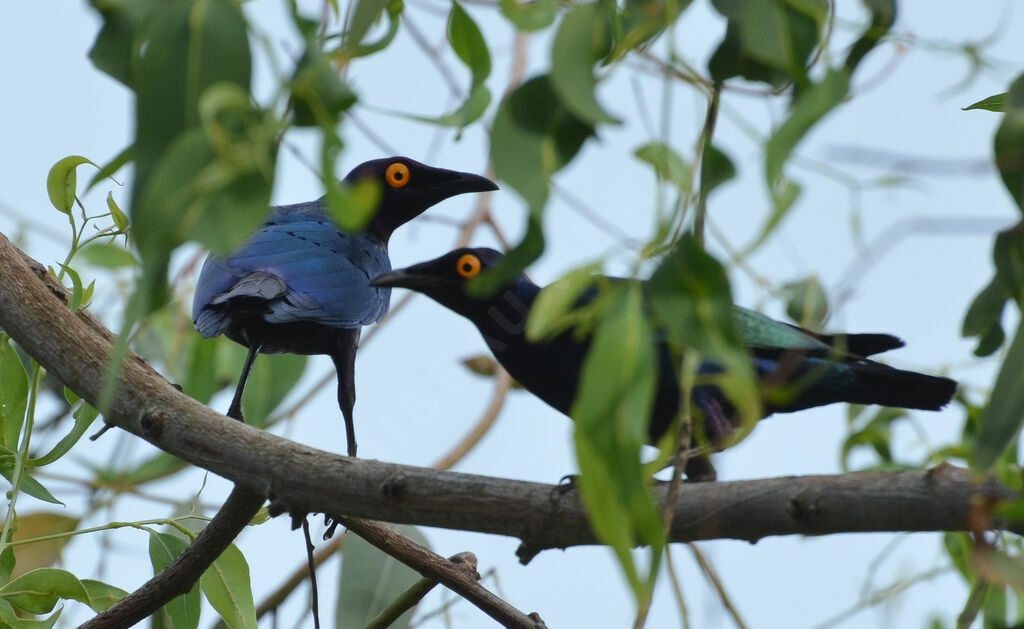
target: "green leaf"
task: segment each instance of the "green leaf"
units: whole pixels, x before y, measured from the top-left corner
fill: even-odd
[[[592,125],[600,123],[619,124],[619,120],[606,112],[596,100],[595,92],[598,81],[594,74],[594,64],[608,53],[611,43],[609,28],[606,14],[598,3],[578,4],[565,15],[554,39],[551,57],[551,85],[563,104],[579,119]]]
[[[65,214],[70,214],[76,197],[77,184],[76,169],[80,164],[90,164],[99,168],[90,159],[76,155],[66,157],[58,161],[50,170],[47,177],[47,191],[51,202],[56,209]]]
[[[199,588],[193,587],[189,592],[173,599],[163,606],[158,613],[165,612],[170,621],[172,629],[197,629],[199,622],[201,602]],[[169,534],[150,531],[149,552],[155,575],[162,571],[188,546],[188,542],[178,537]]]
[[[148,313],[166,301],[166,273],[171,251],[187,236],[197,236],[205,244],[240,243],[239,232],[253,227],[251,202],[269,197],[276,147],[273,129],[253,134],[253,116],[239,115],[239,100],[245,112],[255,111],[249,100],[251,64],[246,20],[235,0],[184,0],[153,4],[135,37],[141,51],[131,68],[136,97],[135,173],[131,195],[132,223],[144,270],[135,303]],[[224,93],[242,94],[225,104]],[[205,129],[211,137],[198,130],[201,123]],[[210,94],[211,87],[223,84]]]
[[[136,266],[137,262],[131,251],[112,242],[94,242],[79,251],[78,256],[85,260],[89,265],[110,269],[117,269]]]
[[[471,72],[472,79],[466,102],[453,113],[442,117],[437,121],[443,124],[447,122],[461,129],[482,116],[491,99],[490,94],[484,84],[491,71],[491,60],[487,44],[478,27],[467,12],[458,3],[453,1],[448,26],[448,38],[454,52]]]
[[[497,266],[470,282],[467,288],[474,295],[492,294],[517,276],[543,253],[544,239],[541,225],[543,212],[549,193],[548,178],[574,158],[587,138],[593,134],[593,127],[580,120],[562,105],[553,91],[548,76],[539,76],[521,85],[501,103],[492,126],[490,153],[496,174],[525,199],[530,209],[524,238],[507,253]]]
[[[390,0],[357,0],[354,5],[351,19],[343,37],[343,51],[355,52],[362,43],[369,30],[379,18],[390,3]]]
[[[335,222],[344,229],[350,232],[360,232],[376,214],[383,193],[380,183],[373,179],[363,178],[350,185],[346,182],[340,182],[335,186],[329,186],[325,199],[328,213]]]
[[[491,132],[491,155],[497,176],[506,182],[525,199],[532,209],[543,208],[548,198],[548,178],[574,158],[587,138],[593,134],[593,127],[571,113],[558,99],[547,76],[539,76],[526,82],[520,86],[500,104]]]
[[[258,427],[264,426],[272,411],[279,405],[301,377],[307,363],[307,357],[293,354],[273,354],[261,356],[254,365],[243,398],[243,411],[247,424]],[[238,374],[242,368],[239,362]]]
[[[983,414],[977,441],[973,467],[980,472],[986,471],[1016,437],[1024,420],[1024,322],[1022,322],[1008,351],[996,379],[995,385]]]
[[[342,58],[354,58],[366,56],[384,49],[392,42],[399,29],[400,21],[400,17],[404,9],[404,4],[403,0],[392,0],[388,5],[386,10],[388,19],[388,25],[387,32],[379,39],[373,42],[363,43],[351,50],[343,48],[338,56]]]
[[[530,309],[525,332],[526,338],[531,342],[535,343],[552,338],[577,323],[578,319],[574,315],[573,309],[584,292],[593,286],[601,269],[600,263],[593,263],[573,270],[557,281],[550,284],[542,289]]]
[[[639,159],[651,165],[654,169],[659,179],[672,183],[681,191],[685,192],[691,185],[691,169],[684,159],[668,145],[660,142],[654,142],[643,145],[634,151],[634,155]]]
[[[11,345],[9,336],[0,331],[0,445],[10,451],[17,451],[21,432],[25,421],[28,396],[28,377],[23,363],[15,350]]]
[[[1024,73],[1011,84],[1008,92],[1006,113],[995,135],[994,142],[995,161],[1005,185],[1019,208],[1024,212]]]
[[[30,459],[28,464],[33,467],[41,467],[57,461],[70,451],[73,446],[77,443],[97,418],[100,413],[85,401],[72,413],[75,421],[71,431],[65,436],[46,454],[38,458]]]
[[[614,291],[610,307],[598,325],[581,371],[579,392],[573,405],[571,415],[575,421],[575,444],[581,475],[579,481],[581,497],[596,537],[613,549],[638,602],[649,600],[664,544],[658,508],[647,486],[647,479],[640,457],[640,449],[647,440],[648,420],[655,391],[657,374],[652,331],[645,316],[641,289],[637,282],[610,285],[606,290]],[[648,545],[650,554],[649,573],[645,578],[640,575],[631,550],[638,544]]]
[[[453,1],[448,26],[448,38],[453,50],[462,62],[470,69],[472,76],[471,91],[475,89],[485,81],[491,72],[491,60],[487,44],[477,25],[459,3]]]
[[[91,5],[99,12],[103,19],[103,25],[89,52],[89,58],[97,68],[128,87],[133,86],[133,62],[138,52],[141,25],[151,10],[154,0],[91,0]]]
[[[765,161],[767,180],[772,187],[781,180],[783,166],[796,146],[812,126],[846,98],[849,88],[849,72],[845,69],[830,69],[821,82],[811,85],[800,93],[795,99],[789,116],[772,135],[767,144]]]
[[[802,83],[806,76],[804,64],[818,41],[827,10],[825,2],[814,0],[799,3],[782,0],[743,0],[743,13],[740,22],[740,33],[744,49],[752,58],[783,71],[798,83]]]
[[[363,627],[401,594],[420,578],[419,574],[352,533],[346,537],[342,550],[342,563],[334,627]],[[396,529],[420,545],[429,548],[429,544],[418,528],[399,524]],[[401,616],[391,627],[399,629],[407,629],[415,607]]]
[[[10,576],[15,578],[39,568],[49,567],[59,561],[63,548],[70,541],[71,537],[59,537],[54,539],[42,540],[13,547],[16,564]],[[18,527],[11,540],[19,542],[36,538],[57,535],[74,531],[80,520],[60,513],[46,512],[35,512],[18,516]]]
[[[871,14],[870,24],[863,34],[851,48],[844,65],[852,72],[863,59],[881,40],[889,31],[894,23],[897,15],[897,6],[895,0],[861,0]]]
[[[977,356],[988,356],[1000,348],[1005,340],[1005,333],[1001,324],[1002,315],[1006,302],[1011,296],[1001,278],[997,276],[975,297],[965,314],[961,332],[962,336],[966,337],[975,336],[979,337],[979,343],[973,352]]]
[[[1004,92],[999,94],[993,95],[962,108],[963,111],[975,110],[980,109],[994,112],[1005,113],[1008,109],[1008,93]]]
[[[828,299],[824,289],[817,277],[813,275],[804,280],[785,284],[782,289],[789,294],[786,309],[787,314],[791,319],[802,327],[817,331],[821,330],[828,313]]]
[[[746,350],[742,343],[736,325],[737,317],[744,313],[734,308],[727,275],[721,264],[702,249],[691,234],[686,233],[679,241],[673,251],[666,255],[645,285],[654,319],[673,348],[680,350],[688,348],[696,351],[703,357],[712,359],[724,368],[724,373],[714,377],[714,385],[720,388],[740,414],[744,431],[734,437],[738,438],[751,429],[762,413],[756,382]]]
[[[713,0],[714,7],[729,20],[725,36],[709,62],[709,69],[713,80],[718,83],[737,76],[753,81],[765,82],[778,89],[791,80],[803,85],[807,78],[805,64],[819,42],[827,5],[820,0],[795,1],[791,0]]]
[[[310,43],[296,68],[295,73],[290,85],[293,101],[293,108],[296,126],[310,126],[333,127],[336,123],[340,114],[350,108],[357,101],[357,96],[341,78],[337,70],[332,65],[329,59]]]
[[[200,586],[207,599],[231,629],[257,629],[255,608],[250,583],[249,566],[242,554],[235,545],[231,544],[225,550],[203,574],[200,580]]]
[[[20,617],[16,614],[14,608],[6,601],[0,598],[0,625],[6,629],[51,629],[57,621],[62,613],[63,609],[59,609],[47,618],[41,620],[27,619]]]
[[[72,574],[64,570],[49,568],[40,568],[18,577],[0,588],[0,598],[17,608],[30,614],[47,614],[53,610],[58,600],[63,599],[77,600],[86,604],[91,603],[83,584]]]
[[[736,176],[736,169],[729,157],[723,152],[710,143],[704,143],[701,171],[701,185],[704,197],[708,197],[714,189],[732,179]]]
[[[105,610],[129,594],[120,588],[100,581],[89,579],[82,579],[81,582],[88,594],[90,607],[95,611],[100,612]]]
[[[27,467],[22,472],[20,479],[20,491],[39,500],[53,504],[63,505],[65,504],[53,496],[50,491],[37,480],[31,476]],[[12,463],[0,463],[0,475],[13,484],[14,469]]]
[[[134,159],[134,145],[129,145],[107,163],[100,167],[99,171],[93,176],[86,187],[86,191],[90,190],[98,183],[108,178],[112,178],[121,168]]]
[[[613,62],[620,59],[630,51],[649,44],[691,4],[691,0],[668,1],[664,0],[626,0],[620,13],[614,50],[608,59]]]
[[[521,3],[517,0],[499,0],[499,8],[504,16],[515,25],[518,30],[529,32],[540,30],[549,26],[553,23],[556,17],[558,5],[557,0],[525,0]]]
[[[485,86],[481,85],[474,89],[465,101],[455,111],[436,117],[418,116],[401,114],[412,119],[436,125],[455,127],[461,129],[482,117],[491,101],[491,94]]]
[[[84,301],[84,288],[79,273],[69,266],[61,263],[60,266],[70,278],[72,285],[71,293],[69,301],[69,309],[73,312],[78,312]]]
[[[106,200],[108,208],[111,214],[111,218],[115,225],[121,233],[126,232],[130,226],[130,222],[127,216],[120,208],[114,199],[112,193],[108,193]]]
[[[5,583],[9,581],[16,565],[16,560],[14,552],[14,547],[7,546],[0,555],[0,583]]]

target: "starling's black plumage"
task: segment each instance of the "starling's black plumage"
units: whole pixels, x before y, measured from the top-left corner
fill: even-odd
[[[955,380],[896,369],[864,357],[903,346],[902,340],[887,334],[822,335],[737,307],[735,313],[738,332],[750,351],[751,364],[766,391],[790,385],[790,396],[766,395],[763,399],[764,416],[841,402],[936,410],[947,404],[957,388]],[[491,298],[474,298],[464,291],[467,280],[495,264],[502,254],[490,249],[458,249],[434,260],[378,276],[373,281],[374,286],[403,287],[424,293],[448,308],[472,320],[497,359],[515,380],[554,408],[568,415],[576,397],[580,373],[591,339],[568,330],[545,342],[530,342],[525,335],[526,318],[541,288],[522,275]],[[663,435],[678,412],[681,398],[675,368],[668,346],[661,343],[658,352],[659,381],[648,434],[653,442]],[[703,418],[706,435],[712,444],[720,444],[736,425],[735,411],[724,394],[713,385],[701,384],[693,388],[693,402]],[[690,478],[710,478],[714,473],[706,459],[693,457],[687,471]],[[706,360],[699,368],[700,373],[721,372],[720,366]],[[592,290],[582,297],[578,306],[595,297]]]
[[[354,362],[361,327],[379,320],[389,310],[390,288],[370,286],[369,279],[389,270],[388,241],[393,231],[439,201],[458,194],[497,189],[490,180],[476,175],[430,167],[402,156],[363,162],[345,177],[349,184],[364,179],[378,180],[382,193],[376,213],[362,233],[347,233],[330,220],[323,200],[271,208],[264,225],[235,251],[226,256],[209,256],[197,282],[192,314],[196,329],[206,338],[223,334],[250,349],[229,413],[240,418],[241,396],[255,353],[328,354],[338,371],[338,401],[345,419],[349,456],[357,453],[352,413],[355,399]]]

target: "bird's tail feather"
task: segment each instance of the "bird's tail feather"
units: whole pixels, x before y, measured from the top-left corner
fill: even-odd
[[[856,386],[851,388],[848,402],[864,404],[876,404],[885,406],[927,410],[939,410],[949,403],[957,389],[957,382],[952,379],[892,368],[881,364],[869,363],[853,365],[856,376]]]

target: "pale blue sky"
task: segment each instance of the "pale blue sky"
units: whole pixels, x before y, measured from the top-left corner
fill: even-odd
[[[896,365],[935,372],[948,369],[978,397],[992,377],[992,366],[971,361],[971,343],[958,338],[962,313],[991,273],[991,232],[1017,218],[1008,196],[986,165],[997,114],[960,111],[960,107],[1002,90],[1024,65],[1024,14],[1015,3],[904,2],[896,32],[934,43],[976,42],[999,27],[1001,35],[988,54],[1005,62],[958,91],[951,90],[969,70],[963,59],[937,46],[884,46],[869,57],[855,79],[855,99],[828,117],[800,147],[787,172],[803,184],[804,194],[773,240],[750,260],[758,273],[779,284],[815,274],[833,291],[860,254],[848,228],[856,206],[867,244],[904,220],[937,219],[940,232],[907,236],[859,275],[848,300],[829,322],[836,329],[891,332],[909,345],[886,358]],[[29,253],[48,264],[63,256],[66,224],[47,202],[44,179],[50,166],[64,155],[81,154],[103,163],[128,143],[131,106],[125,89],[92,68],[85,57],[99,23],[86,4],[39,0],[0,6],[0,142],[8,156],[0,173],[0,232],[21,238]],[[471,324],[419,298],[359,355],[356,419],[362,457],[426,466],[446,452],[476,420],[490,396],[491,384],[458,367],[457,359],[486,351]],[[945,564],[939,535],[907,535],[892,549],[887,535],[843,535],[823,539],[773,538],[754,545],[725,541],[702,544],[750,627],[813,627],[856,604],[876,556],[887,555],[872,581],[877,588]],[[524,568],[515,561],[516,539],[428,529],[433,548],[443,556],[470,549],[479,556],[481,571],[496,569],[502,595],[522,610],[539,612],[550,627],[626,627],[632,621],[633,605],[610,552],[600,547],[545,552]],[[601,100],[628,124],[606,129],[556,181],[611,225],[639,239],[650,235],[655,185],[647,168],[629,156],[634,148],[651,138],[641,121],[630,73],[621,67],[599,90]],[[550,482],[574,470],[570,421],[527,394],[514,392],[494,430],[456,469],[467,472]],[[839,472],[838,454],[845,432],[845,407],[835,406],[764,421],[747,441],[716,458],[720,480]],[[768,213],[759,148],[738,121],[747,118],[761,135],[783,115],[782,103],[726,92],[716,142],[738,164],[740,179],[712,195],[710,218],[735,246],[749,243]],[[404,31],[388,51],[354,67],[350,79],[371,105],[431,116],[451,108],[439,75]],[[570,268],[613,250],[608,270],[622,272],[632,260],[617,240],[556,198],[546,213],[548,250],[529,273],[545,284]],[[389,146],[411,157],[450,168],[483,172],[487,137],[476,127],[455,143],[451,133],[363,110],[359,114]],[[856,615],[838,627],[922,626],[931,614],[954,619],[968,595],[958,576],[947,574],[914,587],[896,602]],[[257,601],[303,560],[301,536],[282,518],[248,531],[239,543],[250,562]],[[277,430],[300,442],[343,453],[345,436],[331,385],[292,423]],[[456,232],[443,223],[419,221],[400,230],[390,244],[395,267],[433,257],[450,249]],[[131,590],[150,575],[143,533],[114,533],[105,573],[112,583]],[[695,627],[728,626],[728,619],[684,547],[674,549]],[[697,1],[676,33],[678,46],[700,68],[723,30],[705,1]],[[671,100],[671,140],[688,158],[701,121],[704,102],[690,91],[677,86]],[[323,193],[314,175],[289,150],[283,151],[273,200],[284,203],[311,199]],[[247,10],[285,60],[300,50],[279,1],[247,2]],[[511,32],[490,9],[469,5],[493,44],[492,92],[500,93],[508,76]],[[104,461],[116,446],[131,460],[142,460],[151,450],[144,443],[113,434],[78,446],[62,471],[74,475],[81,461]],[[955,440],[963,419],[957,410],[914,415],[932,444]],[[780,304],[742,272],[733,270],[736,301],[780,316]],[[444,2],[409,0],[408,14],[433,43],[442,31]],[[525,210],[513,191],[495,194],[495,218],[514,240],[520,234]],[[824,164],[864,182],[903,173],[912,178],[906,185],[863,190],[859,194],[819,172]],[[926,159],[954,163],[955,170],[895,171],[879,156],[854,161],[851,149],[871,149],[928,166]],[[72,541],[64,565],[84,577],[98,564],[96,537]],[[350,125],[341,170],[386,153]],[[93,518],[88,524],[166,515],[166,508],[130,499],[114,512]],[[676,626],[679,616],[665,578],[661,581],[648,628]],[[189,472],[149,490],[183,498],[198,490],[203,475]],[[639,74],[642,99],[657,121],[662,97],[660,81]],[[333,615],[335,561],[320,571],[321,597],[326,620]],[[464,602],[451,610],[456,628],[490,626],[477,610]],[[460,196],[428,212],[428,216],[458,218],[467,214],[474,199]],[[549,37],[533,41],[529,74],[546,68]],[[298,131],[287,140],[301,155],[316,156],[312,134]],[[904,452],[921,452],[917,433],[906,423],[896,431]],[[127,205],[126,190],[104,183],[86,201],[99,209],[108,190]],[[287,604],[280,627],[291,627],[307,599],[300,593]],[[229,485],[211,476],[202,500],[215,504]],[[308,370],[307,385],[331,369],[329,360],[315,359]],[[259,65],[257,98],[268,96],[267,66]],[[469,78],[452,57],[446,62],[465,85]],[[43,507],[26,497],[18,505],[26,512]],[[443,595],[434,592],[421,609],[435,608]],[[482,231],[473,243],[493,246],[495,241]],[[84,617],[74,604],[61,622]],[[213,405],[223,411],[229,400],[221,396]],[[69,514],[80,497],[70,493]]]

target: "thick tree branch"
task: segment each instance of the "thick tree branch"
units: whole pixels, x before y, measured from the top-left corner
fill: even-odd
[[[228,419],[177,391],[138,357],[131,355],[124,365],[122,379],[105,420],[143,438],[163,450],[224,477],[253,492],[272,496],[294,513],[323,512],[337,518],[355,517],[515,536],[524,541],[519,556],[526,562],[540,550],[596,543],[576,493],[555,486],[428,469],[339,456],[298,444]],[[669,538],[676,542],[723,538],[755,541],[768,535],[817,535],[846,532],[974,530],[980,520],[986,526],[1024,533],[1024,523],[987,520],[992,501],[1016,498],[1016,494],[992,480],[976,481],[969,471],[946,465],[930,471],[879,472],[695,484],[684,487],[672,521]],[[0,326],[57,377],[91,403],[98,398],[113,335],[88,313],[70,313],[62,290],[37,262],[30,268],[22,254],[0,234]],[[666,488],[655,488],[660,500]]]

